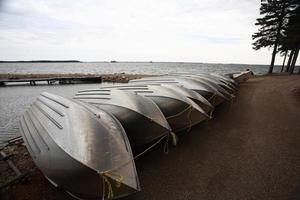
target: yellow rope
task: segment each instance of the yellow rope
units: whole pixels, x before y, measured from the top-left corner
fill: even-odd
[[[116,187],[120,187],[123,180],[123,176],[120,175],[113,172],[135,160],[147,152],[158,144],[164,139],[167,138],[167,140],[165,146],[165,153],[168,153],[168,145],[169,137],[171,136],[173,145],[176,146],[178,142],[178,138],[176,134],[174,132],[170,132],[169,134],[165,136],[160,138],[159,140],[139,154],[126,162],[114,168],[102,172],[98,172],[102,179],[102,199],[104,200],[105,198],[110,199],[114,197],[114,194],[111,182],[109,180],[110,176],[114,176],[117,178],[113,179],[116,183]],[[190,104],[187,108],[180,112],[172,116],[167,117],[166,119],[168,119],[179,116],[188,110],[189,127],[188,130],[190,130],[192,125],[191,114],[193,110],[193,108]],[[209,100],[213,99],[215,102],[215,98],[213,98],[217,95],[215,93]],[[106,184],[107,186],[107,198],[106,195]]]
[[[116,187],[120,187],[123,180],[123,178],[121,175],[111,172],[115,171],[124,166],[135,160],[147,152],[163,140],[163,139],[167,138],[164,150],[165,150],[165,153],[168,153],[168,145],[169,137],[171,137],[173,146],[176,146],[178,142],[178,138],[176,134],[174,132],[170,132],[169,134],[165,136],[160,138],[159,140],[149,147],[139,154],[133,158],[114,168],[103,172],[97,172],[101,175],[103,184],[103,190],[102,199],[105,199],[106,193],[106,184],[107,186],[108,191],[107,195],[107,199],[113,198],[114,196],[113,189],[111,184],[108,178],[110,174],[116,177],[118,178],[114,179],[116,183]],[[187,108],[180,112],[172,116],[167,117],[167,119],[172,118],[178,116],[182,114],[188,110],[189,127],[188,130],[190,130],[192,125],[191,114],[193,110],[193,108],[190,104]]]
[[[209,116],[211,120],[213,117],[214,116],[212,116],[215,109],[215,107],[213,107],[212,110],[211,109]]]
[[[114,197],[113,189],[111,184],[108,178],[110,174],[118,178],[114,179],[115,183],[116,181],[116,187],[120,187],[123,180],[123,178],[121,175],[114,173],[113,172],[135,160],[147,152],[162,141],[163,139],[168,138],[169,138],[169,135],[171,134],[172,136],[172,133],[160,138],[159,140],[152,145],[136,156],[132,159],[131,159],[116,167],[102,172],[98,172],[102,179],[102,188],[103,192],[102,195],[102,199],[104,200],[105,198],[110,199]],[[107,197],[105,197],[106,195],[106,186],[104,185],[107,185],[108,193],[107,192]]]
[[[110,176],[111,178],[111,176],[115,178],[114,179],[116,182],[116,184],[115,184],[118,189],[120,187],[123,180],[123,176],[112,172],[108,172],[105,174],[109,174]]]
[[[172,142],[173,146],[176,146],[178,142],[178,140],[179,140],[177,135],[173,132],[170,132],[170,135],[172,139]]]
[[[102,179],[102,200],[106,199],[105,198],[106,189],[105,187],[106,183],[108,187],[107,199],[113,198],[114,195],[112,187],[110,182],[108,178],[107,178],[105,173],[103,172],[98,172]]]

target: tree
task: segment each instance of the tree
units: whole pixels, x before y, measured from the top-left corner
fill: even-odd
[[[295,51],[293,48],[290,53],[289,59],[287,64],[285,72],[289,72],[290,70],[291,63],[294,55]]]
[[[275,61],[275,57],[277,53],[277,49],[279,44],[284,38],[283,31],[287,28],[288,16],[290,12],[289,3],[294,0],[261,0],[260,15],[263,15],[263,17],[257,19],[255,25],[260,26],[257,32],[252,35],[252,39],[255,40],[253,44],[253,49],[258,50],[265,47],[269,47],[269,48],[273,47],[273,50],[271,62],[268,73],[272,73]]]
[[[284,58],[281,70],[281,72],[283,72],[286,59],[288,52],[288,50],[285,50],[284,54]]]
[[[289,72],[293,74],[294,70],[298,56],[300,47],[300,1],[298,0],[294,0],[292,6],[293,4],[294,9],[293,9],[289,18],[288,25],[286,32],[287,43],[291,44],[289,45],[293,51],[294,52],[290,63]]]
[[[286,30],[285,30],[283,35],[283,39],[282,39],[279,44],[278,51],[282,54],[280,55],[284,55],[284,61],[282,67],[281,72],[283,72],[286,58],[287,56],[289,57],[288,60],[287,64],[286,69],[285,71],[287,72],[289,71],[292,60],[294,54],[293,45],[294,45],[287,37]],[[288,56],[288,52],[290,52],[289,54]]]

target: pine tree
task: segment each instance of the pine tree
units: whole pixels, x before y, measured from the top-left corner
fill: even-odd
[[[273,50],[271,62],[268,73],[272,73],[275,61],[275,57],[277,53],[277,49],[279,44],[284,38],[283,31],[287,28],[288,16],[290,12],[289,4],[292,0],[261,0],[260,14],[264,16],[257,19],[255,25],[260,26],[257,32],[252,35],[253,40],[255,40],[253,44],[255,51],[265,47],[273,47]]]
[[[293,5],[294,9],[293,9],[289,18],[288,25],[286,32],[287,43],[288,43],[290,47],[294,52],[291,62],[289,72],[292,73],[294,72],[295,65],[298,57],[300,46],[300,1],[298,0],[294,0],[293,3]]]

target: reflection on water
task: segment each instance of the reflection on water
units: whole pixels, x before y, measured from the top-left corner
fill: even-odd
[[[19,135],[18,122],[19,118],[22,114],[30,105],[36,98],[41,92],[49,92],[63,96],[63,97],[72,98],[78,90],[90,88],[96,88],[100,86],[100,84],[76,84],[72,85],[62,85],[28,86],[15,86],[1,87],[0,90],[0,147],[2,142]],[[107,83],[103,85],[109,85]]]

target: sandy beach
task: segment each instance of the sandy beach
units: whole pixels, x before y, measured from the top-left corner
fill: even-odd
[[[137,168],[142,188],[142,191],[124,199],[128,200],[149,199],[182,199],[186,200],[195,199],[218,200],[231,199],[273,199],[288,200],[300,198],[300,86],[300,75],[274,75],[272,76],[257,76],[240,85],[237,96],[232,102],[228,102],[217,107],[213,119],[193,127],[189,133],[181,133],[178,146],[169,148],[169,154],[164,154],[161,144],[136,161]],[[73,199],[63,191],[56,188],[49,183],[35,167],[23,146],[11,150],[15,154],[12,158],[16,165],[23,171],[31,170],[28,180],[9,187],[0,194],[0,199],[29,200],[48,199]],[[1,163],[0,170],[7,173],[8,169]]]

